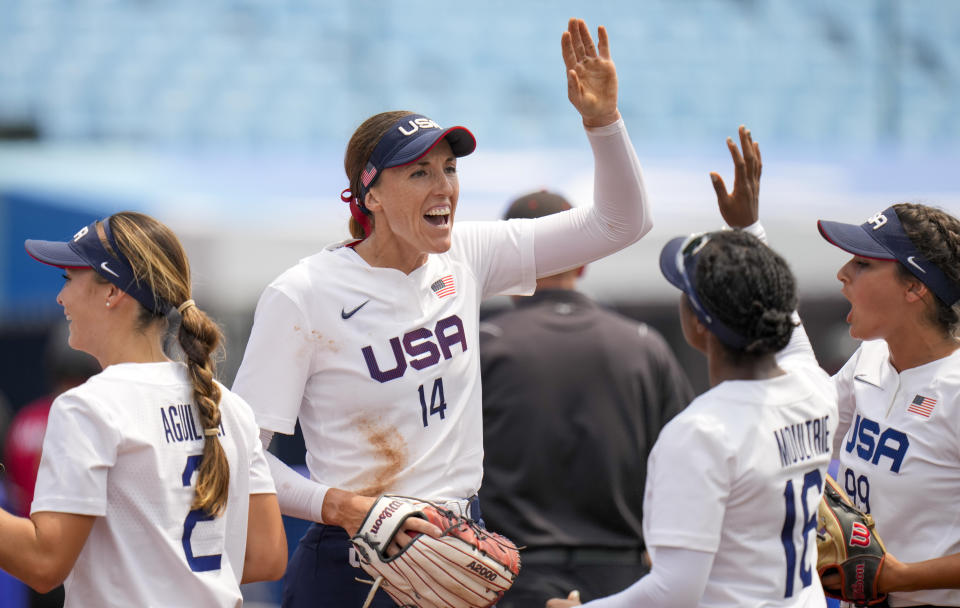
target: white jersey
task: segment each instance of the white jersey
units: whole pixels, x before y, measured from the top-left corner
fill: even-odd
[[[677,547],[715,554],[700,606],[826,606],[816,566],[816,517],[837,424],[836,397],[828,377],[818,366],[803,334],[804,352],[777,359],[787,374],[768,380],[722,382],[695,400],[663,428],[650,456],[644,503],[643,534],[655,565],[658,547]]]
[[[232,607],[242,605],[240,583],[245,553],[249,494],[275,493],[250,406],[222,386],[220,439],[231,467],[226,514],[214,519],[190,508],[195,492],[196,472],[203,446],[203,434],[185,364],[171,363],[116,364],[57,398],[51,409],[31,513],[50,511],[96,516],[95,524],[66,582],[66,606],[127,606]]]
[[[840,462],[838,482],[859,507],[872,514],[887,549],[901,561],[916,562],[960,552],[960,527],[957,516],[956,493],[960,485],[960,350],[939,360],[899,372],[890,364],[888,345],[882,340],[863,342],[859,349],[834,377],[838,390],[841,425],[835,441],[836,455]],[[890,597],[891,606],[931,605],[960,606],[960,589],[893,593]]]
[[[478,339],[479,308],[482,298],[503,293],[531,293],[536,284],[531,220],[506,222],[462,222],[454,225],[451,250],[429,256],[426,263],[408,275],[396,269],[371,267],[352,248],[338,244],[305,259],[269,284],[259,300],[251,336],[233,388],[251,404],[262,429],[292,434],[299,416],[307,450],[306,463],[313,481],[372,497],[387,492],[441,500],[460,500],[476,494],[482,478],[482,415]]]

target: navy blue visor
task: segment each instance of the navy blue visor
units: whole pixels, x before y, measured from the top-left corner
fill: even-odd
[[[66,242],[29,239],[25,241],[25,249],[30,256],[43,263],[62,268],[91,268],[98,274],[130,295],[151,312],[163,314],[169,306],[158,300],[148,286],[138,281],[130,263],[120,251],[114,239],[107,219],[103,221],[96,221],[78,231],[71,240]],[[102,230],[104,236],[113,252],[108,251],[98,233],[98,228]]]
[[[401,118],[383,135],[375,147],[360,177],[360,191],[357,195],[358,202],[363,203],[366,194],[384,169],[401,166],[415,162],[431,151],[440,140],[445,138],[449,143],[455,157],[467,156],[476,149],[476,141],[472,133],[464,127],[456,126],[445,129],[433,120],[418,114],[411,114]]]
[[[662,249],[660,257],[660,269],[666,279],[686,295],[697,318],[726,346],[736,349],[741,349],[748,345],[748,339],[728,327],[706,308],[700,300],[695,287],[696,281],[696,266],[699,253],[710,240],[712,233],[701,233],[672,239]]]
[[[867,219],[863,224],[856,225],[818,219],[818,229],[822,236],[830,243],[852,254],[867,258],[898,261],[949,307],[960,301],[960,286],[950,280],[941,269],[921,255],[905,232],[893,206]]]

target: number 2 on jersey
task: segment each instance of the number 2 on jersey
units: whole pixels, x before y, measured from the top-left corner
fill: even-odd
[[[422,417],[422,425],[427,428],[429,422],[428,417],[438,414],[441,420],[445,419],[445,410],[447,406],[445,401],[442,378],[437,378],[434,382],[431,392],[429,410],[426,400],[424,385],[420,385],[418,390]]]
[[[201,572],[221,569],[221,554],[215,554],[200,556],[194,556],[190,542],[190,538],[197,523],[214,519],[215,518],[201,509],[192,509],[188,514],[184,522],[183,528],[182,543],[186,559],[192,571]],[[182,476],[182,483],[184,487],[190,487],[193,474],[201,463],[202,455],[191,455],[187,459]]]
[[[800,560],[800,569],[799,574],[804,589],[812,583],[812,572],[811,565],[807,561],[809,532],[816,529],[817,509],[819,502],[810,505],[807,499],[809,489],[813,490],[818,502],[822,488],[822,477],[819,469],[813,469],[805,474],[803,478],[803,484],[798,497],[802,507],[803,516],[800,522],[796,522],[796,499],[793,480],[788,480],[784,489],[785,517],[781,537],[784,548],[786,560],[786,582],[784,598],[792,597],[794,590],[795,573],[797,566],[796,548],[794,542],[794,529],[797,524],[802,526],[801,533],[803,544]]]

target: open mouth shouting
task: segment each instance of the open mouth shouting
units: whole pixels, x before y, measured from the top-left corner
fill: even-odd
[[[437,227],[449,226],[451,219],[451,208],[448,206],[443,206],[441,207],[436,207],[429,210],[423,216],[427,223]]]

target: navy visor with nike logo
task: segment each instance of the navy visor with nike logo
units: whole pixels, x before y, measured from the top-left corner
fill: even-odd
[[[949,307],[960,301],[960,286],[950,280],[941,269],[921,255],[905,232],[893,206],[869,218],[861,226],[831,221],[818,220],[818,228],[822,236],[832,244],[852,254],[867,258],[885,260],[897,260]]]
[[[101,276],[134,298],[147,309],[157,314],[164,314],[169,307],[157,299],[147,285],[138,281],[131,265],[114,241],[108,219],[104,221],[96,221],[78,231],[71,240],[66,242],[29,239],[25,240],[25,249],[30,256],[43,263],[62,268],[91,268]],[[103,233],[115,254],[108,251],[98,234],[98,226],[102,227]]]

